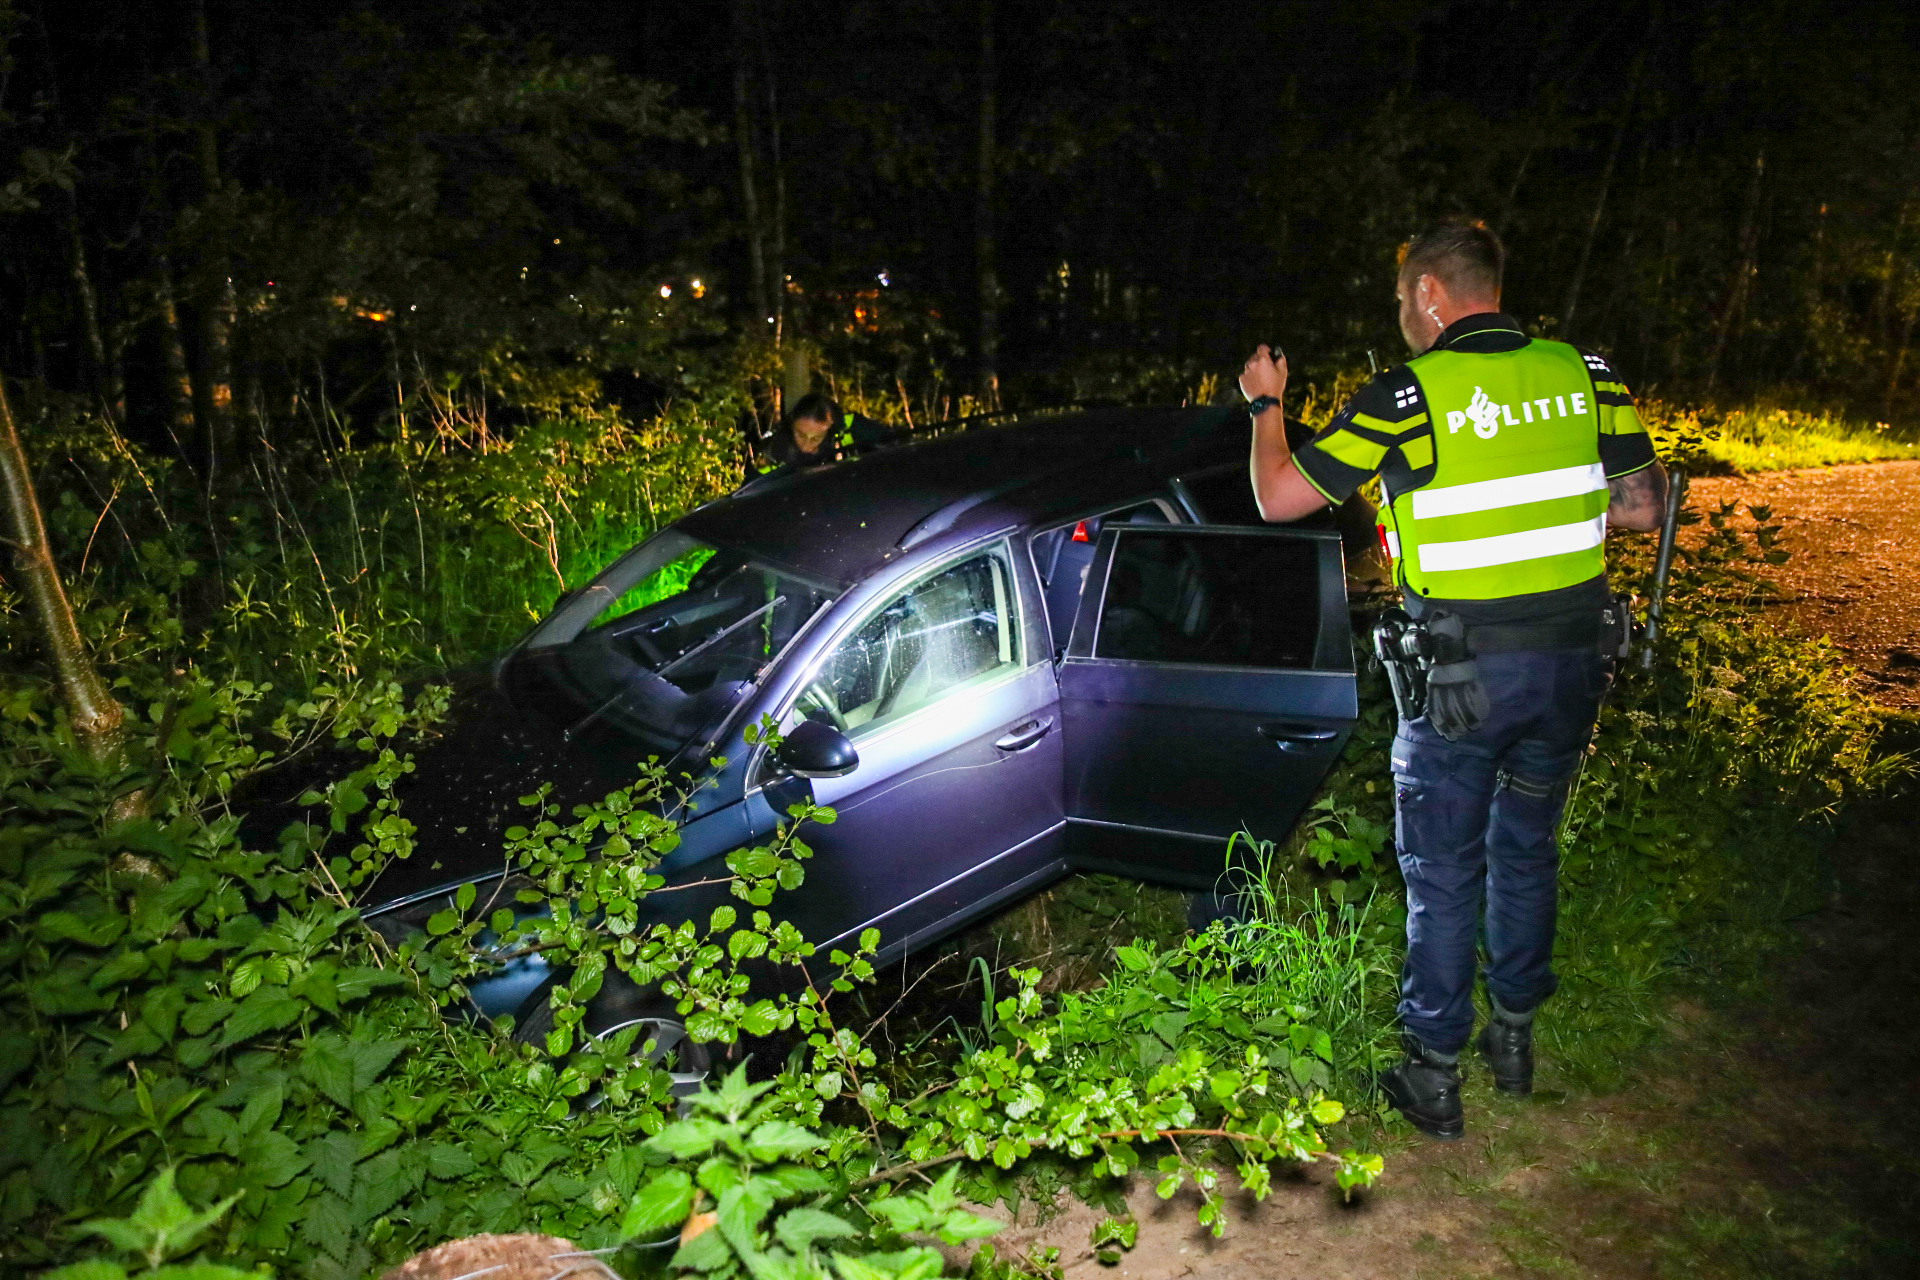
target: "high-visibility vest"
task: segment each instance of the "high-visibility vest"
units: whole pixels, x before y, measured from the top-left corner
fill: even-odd
[[[1488,353],[1434,350],[1409,362],[1429,407],[1435,470],[1430,482],[1394,497],[1383,525],[1397,580],[1408,590],[1443,599],[1486,600],[1557,589],[1588,580],[1603,572],[1608,484],[1599,455],[1597,410],[1593,378],[1576,347],[1536,339],[1513,351]],[[1417,469],[1425,459],[1408,458]]]

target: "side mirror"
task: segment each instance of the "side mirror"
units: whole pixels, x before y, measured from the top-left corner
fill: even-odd
[[[856,750],[845,734],[827,724],[804,720],[786,734],[778,755],[781,764],[795,775],[805,778],[837,778],[851,773],[859,764]]]

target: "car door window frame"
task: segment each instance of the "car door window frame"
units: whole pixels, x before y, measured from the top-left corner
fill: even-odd
[[[1071,619],[1067,628],[1068,636],[1058,636],[1046,600],[1050,579],[1040,568],[1035,544],[1047,535],[1089,520],[1103,520],[1116,513],[1149,505],[1157,506],[1166,518],[1166,525],[1181,526],[1199,523],[1187,508],[1185,500],[1155,492],[1121,502],[1108,504],[1061,519],[1051,519],[1023,535],[1035,587],[1039,594],[1037,614],[1048,632],[1045,655],[1055,663],[1065,657],[1066,646],[1072,630]],[[1091,584],[1091,572],[1082,589]]]
[[[807,669],[777,704],[772,718],[784,729],[790,727],[799,702],[817,680],[824,665],[872,620],[914,590],[973,559],[998,556],[1001,584],[1007,596],[1003,605],[1013,655],[999,672],[985,672],[960,682],[926,702],[867,731],[864,724],[846,732],[855,743],[872,745],[923,719],[927,713],[948,704],[952,698],[981,696],[1021,677],[1036,661],[1029,607],[1012,538],[1002,535],[954,552],[893,583],[871,603],[838,628],[807,662]],[[758,748],[751,773],[756,789],[780,775],[763,745]]]
[[[1315,585],[1319,595],[1320,615],[1312,666],[1268,667],[1098,656],[1097,634],[1106,605],[1113,563],[1120,539],[1129,535],[1126,527],[1103,531],[1101,544],[1097,547],[1064,656],[1067,661],[1120,663],[1213,670],[1273,670],[1352,677],[1354,670],[1352,641],[1346,605],[1344,564],[1339,535],[1332,531],[1272,528],[1261,530],[1248,527],[1198,524],[1180,527],[1181,537],[1289,537],[1307,541],[1321,548],[1315,572]],[[1110,546],[1105,535],[1114,534]]]

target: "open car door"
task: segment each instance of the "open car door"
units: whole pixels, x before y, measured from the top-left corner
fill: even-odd
[[[1271,841],[1285,837],[1338,757],[1357,717],[1357,694],[1340,537],[1333,531],[1121,525],[1102,532],[1059,674],[1065,750],[1069,854],[1075,864],[1193,888],[1210,888],[1223,872],[1229,839],[1240,830]]]

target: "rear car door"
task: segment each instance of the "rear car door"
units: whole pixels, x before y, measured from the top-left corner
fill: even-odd
[[[1174,526],[1109,527],[1101,533],[1059,676],[1066,758],[1065,794],[1073,863],[1193,888],[1209,888],[1222,872],[1229,839],[1243,829],[1259,839],[1280,839],[1290,830],[1344,745],[1357,717],[1357,694],[1340,538],[1336,532]]]

